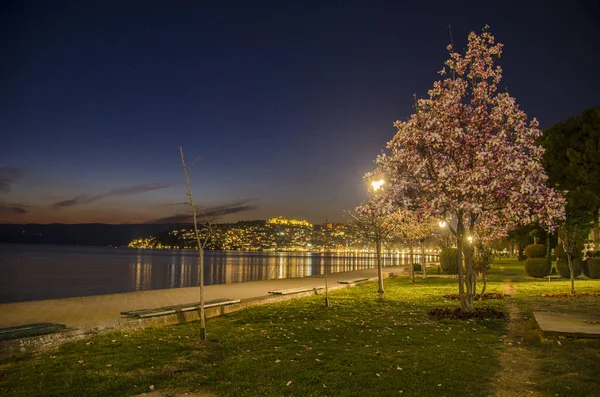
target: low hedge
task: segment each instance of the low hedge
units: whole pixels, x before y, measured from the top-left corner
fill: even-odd
[[[549,275],[552,267],[550,262],[545,258],[528,258],[525,262],[525,269],[527,274],[531,277],[537,278],[541,278],[545,277]]]
[[[487,292],[482,295],[479,293],[475,294],[473,297],[474,300],[478,300],[499,299],[504,299],[505,297],[509,297],[511,296],[503,293],[493,292]],[[448,300],[459,300],[459,294],[447,294],[443,295],[443,297]]]
[[[588,272],[587,276],[593,279],[600,279],[600,259],[598,258],[592,258],[587,260],[587,268]]]
[[[600,251],[598,250],[594,250],[596,251],[588,251],[587,253],[587,257],[590,258],[600,258]]]
[[[565,278],[570,278],[570,271],[568,263],[567,255],[565,255],[556,261],[556,267],[560,275]],[[582,272],[582,261],[577,258],[572,259],[572,264],[574,272],[574,277],[579,276]]]
[[[434,308],[428,311],[428,316],[433,319],[441,320],[448,319],[459,319],[466,320],[473,319],[477,320],[498,319],[506,319],[507,317],[506,313],[487,307],[480,308],[476,308],[472,311],[465,311],[460,308],[453,309],[447,308]]]
[[[440,264],[445,273],[452,274],[457,274],[458,272],[459,261],[457,248],[446,248],[441,251],[440,256]]]

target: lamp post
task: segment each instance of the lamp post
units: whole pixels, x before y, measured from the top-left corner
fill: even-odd
[[[439,222],[439,226],[442,230],[442,248],[446,243],[445,236],[445,232],[447,224],[448,223],[444,220],[440,220]],[[441,272],[441,251],[438,257],[440,263],[438,266],[438,276]]]
[[[378,276],[378,290],[379,294],[384,294],[383,275],[381,259],[381,247],[382,239],[380,235],[379,236],[380,231],[377,232],[378,235],[376,239],[376,248]],[[378,180],[371,181],[371,186],[374,193],[381,189],[385,182],[382,178]]]

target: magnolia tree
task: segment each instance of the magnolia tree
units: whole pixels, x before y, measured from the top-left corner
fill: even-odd
[[[381,257],[381,247],[383,242],[391,238],[395,233],[397,229],[397,223],[395,215],[390,212],[391,206],[389,202],[389,197],[382,194],[377,195],[373,194],[369,201],[363,203],[354,210],[348,212],[351,218],[348,226],[353,229],[365,240],[375,243],[378,274],[378,294],[384,294],[382,262]]]
[[[428,213],[424,213],[402,209],[398,209],[394,214],[394,218],[397,225],[397,235],[403,239],[409,245],[410,265],[410,272],[411,282],[415,282],[414,267],[414,246],[415,242],[419,242],[421,246],[421,266],[423,277],[426,277],[426,273],[424,259],[424,240],[435,230],[434,221]]]
[[[452,46],[448,46],[450,55],[445,64],[450,76],[434,83],[428,98],[416,100],[414,112],[407,121],[394,123],[399,131],[387,145],[389,152],[378,156],[378,173],[386,175],[388,192],[395,204],[405,208],[415,208],[441,219],[453,218],[456,223],[448,226],[456,238],[460,258],[468,237],[474,235],[478,226],[493,228],[495,223],[511,221],[519,225],[537,222],[551,232],[564,217],[564,199],[560,193],[546,185],[547,176],[540,162],[543,150],[535,141],[541,135],[536,118],[530,121],[508,93],[497,91],[503,70],[495,63],[502,53],[502,44],[497,43],[486,27],[481,34],[470,33],[465,54],[455,52]],[[466,276],[462,265],[458,267],[459,295],[462,309],[473,310],[473,258],[468,251],[464,256]],[[445,67],[440,73],[447,74]]]

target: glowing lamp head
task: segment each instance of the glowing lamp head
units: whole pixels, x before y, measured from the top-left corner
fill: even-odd
[[[469,243],[472,243],[473,239],[471,236],[468,236],[467,239]]]
[[[447,224],[446,222],[442,220],[442,221],[439,222],[439,224],[440,228],[444,228],[448,225]]]
[[[374,191],[376,191],[380,189],[384,183],[384,179],[383,181],[382,179],[377,181],[373,181],[372,180],[371,185]]]

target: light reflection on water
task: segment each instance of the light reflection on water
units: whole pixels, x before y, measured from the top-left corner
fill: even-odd
[[[149,290],[156,289],[189,287],[198,285],[198,255],[195,251],[172,250],[145,250],[90,247],[0,244],[0,302],[9,302]],[[206,285],[226,284],[277,278],[305,277],[324,273],[326,266],[331,273],[376,267],[375,254],[335,253],[312,253],[284,252],[278,253],[223,251],[205,251],[204,279]],[[406,264],[409,256],[400,254],[391,254],[384,257],[384,266]],[[435,261],[434,257],[426,257],[426,261]]]

